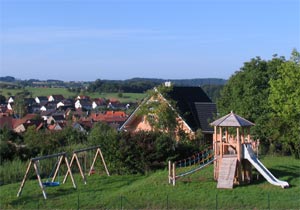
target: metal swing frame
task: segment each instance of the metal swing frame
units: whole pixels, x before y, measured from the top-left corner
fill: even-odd
[[[39,166],[38,162],[41,160],[48,159],[52,158],[57,157],[59,158],[57,166],[56,166],[54,174],[51,181],[52,183],[56,183],[53,181],[55,180],[59,170],[63,161],[64,160],[67,167],[67,174],[70,175],[73,185],[74,189],[77,189],[76,184],[73,176],[71,170],[66,153],[64,152],[65,153],[60,153],[44,156],[42,156],[34,158],[31,159],[26,170],[24,177],[21,183],[21,185],[17,194],[17,196],[18,198],[21,194],[28,176],[30,170],[33,165],[39,184],[40,188],[41,188],[44,199],[47,199],[47,195],[45,190],[46,186],[47,185],[43,184],[39,171]]]

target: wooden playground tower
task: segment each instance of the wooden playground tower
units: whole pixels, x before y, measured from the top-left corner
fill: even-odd
[[[251,164],[248,160],[243,158],[243,144],[247,144],[251,143],[250,136],[250,127],[254,125],[253,123],[231,112],[231,113],[211,123],[214,127],[213,144],[215,161],[214,162],[214,179],[218,181],[217,188],[233,188],[233,184],[238,185],[245,182],[248,183],[252,181],[252,168]]]

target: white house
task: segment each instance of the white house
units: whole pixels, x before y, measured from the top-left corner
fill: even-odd
[[[14,97],[12,95],[8,100],[8,102],[9,104],[14,102]]]

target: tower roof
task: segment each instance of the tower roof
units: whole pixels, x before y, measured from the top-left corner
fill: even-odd
[[[213,126],[228,127],[247,127],[255,125],[255,124],[243,118],[238,115],[234,114],[231,110],[231,113],[218,119],[211,123],[209,124]]]

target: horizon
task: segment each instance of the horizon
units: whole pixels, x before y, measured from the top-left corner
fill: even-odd
[[[12,77],[13,78],[17,81],[21,81],[36,80],[43,82],[52,81],[71,82],[94,82],[99,79],[101,80],[114,81],[124,81],[128,80],[139,79],[144,80],[142,79],[151,80],[160,80],[167,81],[184,80],[224,80],[226,81],[228,79],[220,78],[201,78],[179,79],[174,79],[156,78],[150,78],[136,77],[125,79],[113,80],[115,79],[103,79],[97,78],[94,80],[93,81],[89,80],[80,80],[82,81],[76,80],[63,80],[51,78],[47,79],[43,79],[31,78],[27,79],[17,78],[11,75],[7,75],[5,76],[0,76],[0,78]]]
[[[293,49],[300,49],[300,1],[296,0],[247,0],[243,1],[233,0],[204,0],[200,1],[192,0],[144,0],[140,1],[134,0],[86,0],[63,1],[51,0],[40,1],[32,0],[1,0],[0,5],[0,49],[0,70],[1,76],[8,75],[25,80],[31,79],[50,80],[46,78],[57,78],[53,80],[70,81],[123,80],[135,78],[159,78],[167,80],[205,78],[216,78],[228,80],[235,72],[240,70],[244,63],[258,56],[265,60],[270,60],[275,53],[288,59]]]

